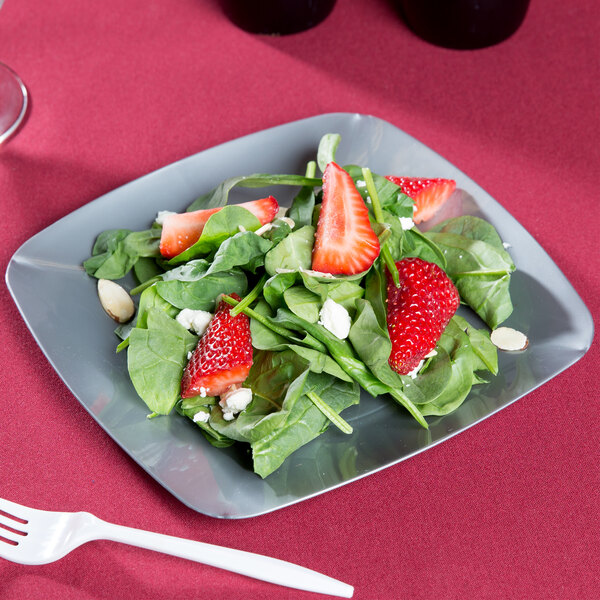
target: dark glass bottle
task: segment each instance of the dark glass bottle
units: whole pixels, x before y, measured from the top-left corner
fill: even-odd
[[[433,44],[449,48],[462,49],[482,48],[496,44],[510,37],[522,24],[528,8],[529,0],[396,0],[403,17],[411,29],[420,37]]]
[[[316,25],[325,19],[331,12],[335,4],[335,0],[221,0],[224,11],[234,24],[248,32],[263,34],[289,34],[306,30]]]

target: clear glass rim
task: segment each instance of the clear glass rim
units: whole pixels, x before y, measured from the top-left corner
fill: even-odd
[[[23,99],[22,107],[13,124],[4,132],[0,133],[0,144],[1,144],[13,135],[21,124],[26,115],[29,102],[29,97],[27,89],[20,77],[8,66],[0,61],[0,69],[5,69],[13,75],[21,91]],[[2,4],[2,0],[0,0],[0,5]]]

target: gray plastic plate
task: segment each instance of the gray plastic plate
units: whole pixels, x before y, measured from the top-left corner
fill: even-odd
[[[392,125],[375,117],[356,114],[334,113],[301,120],[246,136],[181,160],[115,190],[73,212],[27,241],[13,256],[6,273],[8,287],[26,323],[40,347],[67,386],[95,420],[143,469],[186,505],[206,515],[225,518],[241,518],[259,515],[298,502],[392,465],[451,437],[512,403],[573,364],[585,354],[593,338],[593,323],[590,313],[563,274],[536,241],[501,205],[444,158]],[[114,322],[100,308],[95,283],[81,268],[98,233],[108,228],[148,229],[159,210],[183,211],[195,198],[230,176],[255,173],[304,173],[307,161],[314,159],[320,136],[333,131],[342,134],[337,160],[341,164],[358,164],[380,173],[455,178],[458,189],[443,211],[447,214],[475,214],[488,220],[497,228],[517,266],[511,286],[515,312],[506,323],[528,334],[530,345],[526,352],[500,355],[500,374],[489,384],[477,386],[459,409],[446,417],[430,418],[427,432],[390,399],[363,396],[360,405],[344,411],[344,417],[354,426],[354,434],[347,436],[333,428],[292,455],[279,470],[264,480],[252,473],[249,453],[245,446],[219,450],[211,446],[192,422],[178,415],[147,420],[148,410],[134,391],[127,374],[125,353],[115,354]],[[243,201],[273,193],[285,207],[296,190],[279,188],[234,192],[233,201]]]

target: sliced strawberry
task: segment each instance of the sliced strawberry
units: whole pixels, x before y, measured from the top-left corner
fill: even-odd
[[[438,178],[432,179],[409,177],[387,176],[386,178],[400,187],[403,193],[411,197],[415,203],[415,212],[413,216],[414,223],[418,223],[430,219],[441,206],[450,196],[456,188],[456,183],[454,180]]]
[[[434,349],[444,330],[459,306],[459,295],[453,283],[442,269],[436,265],[417,258],[407,258],[396,263],[401,286],[396,287],[388,270],[387,273],[387,322],[392,348],[389,359],[390,366],[401,375],[405,375],[417,368],[422,360]]]
[[[168,215],[163,222],[160,244],[161,255],[166,258],[171,258],[179,254],[194,244],[199,238],[206,223],[211,216],[222,209],[222,206],[217,208],[200,210],[184,213]],[[258,218],[262,225],[271,222],[275,217],[280,207],[274,197],[269,197],[237,205],[248,210]]]
[[[368,210],[350,175],[335,163],[331,161],[326,168],[323,177],[323,198],[316,231],[312,259],[312,270],[334,274],[351,275],[367,271],[379,254],[380,248],[379,240],[370,225]]]
[[[240,384],[246,379],[253,362],[253,351],[248,317],[242,313],[232,317],[230,311],[232,307],[221,299],[211,321],[193,353],[184,371],[181,386],[181,398],[187,398],[199,395],[214,396],[219,395],[232,385]],[[236,294],[231,294],[235,299],[241,300]]]

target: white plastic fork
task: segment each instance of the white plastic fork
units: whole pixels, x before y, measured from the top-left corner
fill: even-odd
[[[39,565],[56,561],[86,542],[97,540],[110,540],[168,554],[209,565],[272,583],[292,588],[347,598],[353,597],[353,587],[335,579],[295,564],[262,555],[113,524],[104,521],[87,512],[68,513],[34,509],[0,498],[0,557],[18,563],[28,565]]]

